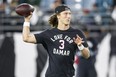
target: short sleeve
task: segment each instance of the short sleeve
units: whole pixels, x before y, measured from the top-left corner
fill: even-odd
[[[34,34],[35,38],[37,42],[35,43],[39,43],[43,44],[44,42],[45,36],[45,32],[41,32],[41,33]]]
[[[82,39],[83,38],[84,43],[82,44],[86,47],[88,47],[87,40],[85,35],[83,31],[82,33],[81,29],[79,35]]]

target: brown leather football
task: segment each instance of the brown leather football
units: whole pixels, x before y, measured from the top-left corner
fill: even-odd
[[[25,16],[26,17],[30,15],[30,13],[34,11],[34,7],[30,4],[26,3],[23,3],[19,5],[15,8],[16,13],[21,16]]]

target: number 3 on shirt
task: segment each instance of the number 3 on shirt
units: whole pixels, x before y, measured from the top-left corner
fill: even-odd
[[[62,44],[58,47],[61,49],[64,49],[64,40],[60,40],[58,41]]]

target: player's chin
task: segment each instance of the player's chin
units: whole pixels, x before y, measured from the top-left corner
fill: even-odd
[[[64,23],[67,25],[68,25],[71,23],[69,22]]]
[[[65,26],[68,26],[70,24],[65,24]]]

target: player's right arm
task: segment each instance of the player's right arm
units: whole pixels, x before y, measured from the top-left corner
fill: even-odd
[[[24,18],[24,22],[25,21],[23,25],[23,32],[22,30],[23,41],[29,43],[36,43],[36,40],[34,34],[31,34],[30,31],[30,20],[32,16],[32,14],[29,16]]]

